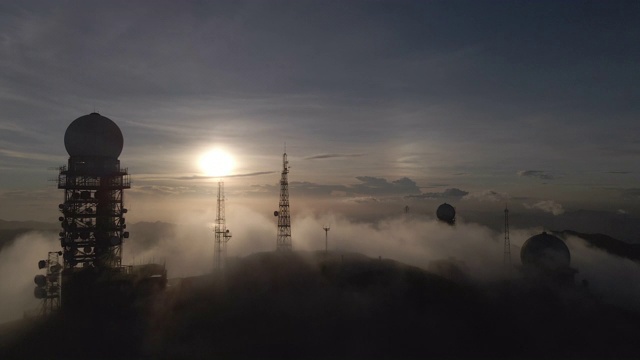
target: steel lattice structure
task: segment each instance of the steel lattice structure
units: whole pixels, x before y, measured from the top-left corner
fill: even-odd
[[[49,252],[47,260],[43,260],[39,261],[38,266],[41,269],[46,268],[46,275],[38,275],[33,279],[37,286],[34,290],[34,296],[39,299],[43,300],[39,315],[47,316],[56,312],[61,308],[61,273],[63,268],[59,261],[59,257],[63,252]]]
[[[90,159],[73,156],[69,158],[68,167],[64,166],[60,168],[58,179],[58,189],[64,189],[64,203],[58,206],[63,215],[60,218],[62,229],[60,236],[65,268],[73,268],[77,266],[88,267],[109,267],[113,268],[121,266],[122,247],[123,239],[128,237],[124,215],[126,211],[123,206],[123,190],[130,188],[130,177],[126,169],[121,169],[119,159]]]
[[[225,205],[224,186],[224,182],[218,181],[218,188],[216,216],[214,231],[215,235],[214,252],[214,271],[220,271],[226,267],[227,259],[227,243],[232,236],[230,232],[226,227],[225,218]]]
[[[283,167],[280,182],[280,191],[279,210],[274,213],[278,218],[278,223],[277,244],[276,251],[292,251],[291,225],[290,214],[289,197],[288,178],[289,168],[286,151],[283,154]]]

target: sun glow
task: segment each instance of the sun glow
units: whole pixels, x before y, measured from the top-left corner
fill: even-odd
[[[218,149],[210,151],[201,156],[199,163],[200,167],[205,174],[209,176],[225,176],[230,175],[234,167],[235,163],[233,157],[228,153]]]

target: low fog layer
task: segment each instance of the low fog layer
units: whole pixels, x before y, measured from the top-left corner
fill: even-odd
[[[36,274],[45,274],[44,270],[39,270],[37,264],[39,260],[46,259],[48,251],[56,251],[60,250],[58,241],[56,241],[55,234],[48,232],[40,232],[34,231],[19,236],[9,245],[0,250],[0,282],[1,286],[0,301],[0,323],[16,319],[22,318],[25,311],[33,311],[42,302],[34,297],[33,292],[36,285],[33,280]]]
[[[482,282],[498,280],[504,276],[502,265],[504,234],[475,223],[468,223],[460,218],[455,226],[450,226],[427,216],[407,214],[373,223],[354,222],[341,215],[305,213],[292,219],[292,241],[295,250],[325,250],[325,233],[322,228],[329,224],[328,241],[329,251],[357,252],[375,258],[379,257],[393,259],[428,270],[430,262],[445,259],[454,259],[465,263],[470,278]],[[215,213],[209,212],[199,216],[180,219],[182,224],[173,226],[165,223],[157,223],[154,227],[166,230],[155,239],[134,231],[138,225],[132,226],[132,237],[125,247],[125,263],[142,263],[154,260],[158,262],[166,261],[170,277],[180,277],[204,274],[211,271],[213,258],[213,236],[211,219],[215,219]],[[640,298],[640,263],[619,257],[589,246],[580,238],[571,236],[566,239],[571,252],[571,266],[577,270],[576,283],[587,280],[590,289],[607,301],[633,309],[638,308],[633,299]],[[268,217],[249,208],[234,206],[229,206],[226,213],[228,226],[233,236],[228,244],[228,256],[232,258],[275,249],[276,229],[276,217]],[[520,266],[520,246],[530,237],[544,230],[540,228],[512,229],[510,233],[512,264]],[[137,242],[143,236],[145,241]]]
[[[503,250],[503,234],[487,227],[459,219],[454,227],[428,217],[409,214],[383,220],[376,223],[355,223],[340,215],[307,213],[292,218],[292,237],[294,250],[323,250],[325,246],[325,233],[321,227],[328,225],[332,228],[328,234],[329,251],[356,252],[375,258],[379,257],[392,259],[428,270],[431,261],[447,259],[463,262],[471,279],[483,283],[501,279],[504,275],[502,266]],[[124,264],[166,263],[170,278],[185,277],[209,273],[212,269],[214,236],[212,231],[214,212],[205,212],[199,216],[177,219],[178,225],[163,223],[139,223],[130,225],[131,237],[124,245]],[[0,301],[0,323],[22,317],[24,311],[36,309],[38,302],[33,296],[33,276],[39,273],[36,262],[46,257],[47,252],[60,250],[54,233],[32,232],[18,237],[15,241],[0,252],[0,281],[3,285]],[[611,255],[595,248],[588,247],[582,239],[570,236],[566,239],[572,255],[571,266],[577,269],[576,282],[587,281],[592,292],[601,296],[606,301],[636,310],[635,300],[640,297],[640,265],[636,262]],[[227,210],[227,224],[233,236],[228,244],[228,256],[232,259],[275,249],[276,219],[245,207],[229,206]],[[511,230],[511,250],[513,265],[520,266],[519,249],[527,238],[543,230],[535,228]]]
[[[317,215],[309,213],[292,218],[292,239],[294,250],[325,250],[325,233],[322,227],[328,225],[331,229],[328,233],[329,251],[357,252],[369,256],[393,259],[427,269],[430,261],[453,258],[464,261],[477,278],[490,279],[500,275],[502,260],[502,235],[480,225],[461,222],[453,227],[430,218],[410,216],[401,216],[380,221],[376,223],[354,223],[339,215]],[[158,227],[166,227],[168,232],[155,239],[150,239],[144,235],[135,232],[137,224],[131,227],[132,235],[125,249],[125,263],[133,262],[166,261],[171,277],[180,277],[207,273],[212,269],[213,236],[211,219],[216,218],[214,213],[203,213],[200,218],[190,217],[187,221],[173,227],[158,222]],[[228,256],[232,258],[275,249],[276,229],[276,217],[267,217],[248,208],[230,206],[227,212],[227,225],[233,235],[228,245]],[[512,231],[513,244],[521,244],[536,229],[526,231]],[[144,242],[136,242],[137,237],[144,237]]]

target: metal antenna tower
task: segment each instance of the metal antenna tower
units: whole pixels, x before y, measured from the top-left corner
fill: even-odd
[[[323,229],[325,232],[325,254],[328,254],[328,232],[330,229],[330,227],[328,226],[324,226]]]
[[[230,232],[226,227],[225,221],[224,186],[224,182],[219,180],[218,186],[216,217],[214,231],[215,235],[214,254],[214,271],[220,271],[226,267],[227,255],[226,247],[228,242],[232,236]]]
[[[280,191],[279,210],[274,212],[274,215],[278,217],[278,223],[277,244],[276,251],[292,251],[291,227],[289,201],[289,195],[288,178],[289,168],[286,151],[286,144],[285,146],[285,151],[283,154],[283,166],[280,183]]]
[[[503,260],[505,268],[510,269],[511,265],[510,245],[509,230],[509,216],[508,218],[509,211],[507,207],[507,205],[505,205],[505,209],[504,211],[505,215],[505,219],[504,242],[504,256]]]
[[[61,301],[61,275],[63,268],[59,260],[62,251],[56,252],[49,252],[47,260],[40,260],[37,266],[41,269],[46,268],[46,275],[36,275],[34,281],[37,285],[34,291],[34,296],[39,299],[43,299],[41,310],[41,315],[44,316],[50,315],[56,312],[60,309]]]

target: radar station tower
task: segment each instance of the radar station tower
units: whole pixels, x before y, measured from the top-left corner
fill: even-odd
[[[290,169],[287,158],[286,147],[283,156],[283,167],[280,182],[280,191],[279,210],[274,212],[274,214],[278,219],[277,245],[276,250],[279,251],[292,251],[291,226],[289,202],[289,197],[288,174]]]
[[[126,169],[121,168],[118,158],[123,148],[123,135],[118,126],[110,119],[95,112],[75,119],[68,127],[65,133],[64,143],[69,156],[68,165],[60,168],[58,179],[58,189],[64,189],[64,202],[58,206],[62,214],[59,218],[61,225],[60,240],[63,251],[64,270],[69,274],[80,268],[116,269],[121,267],[122,247],[123,239],[130,237],[126,230],[124,214],[128,211],[123,206],[123,190],[130,188],[130,177]]]
[[[224,185],[224,181],[219,181],[218,184],[217,205],[214,231],[215,235],[214,254],[214,271],[222,271],[227,266],[227,243],[232,236],[230,232],[226,227],[225,218],[225,206]]]

